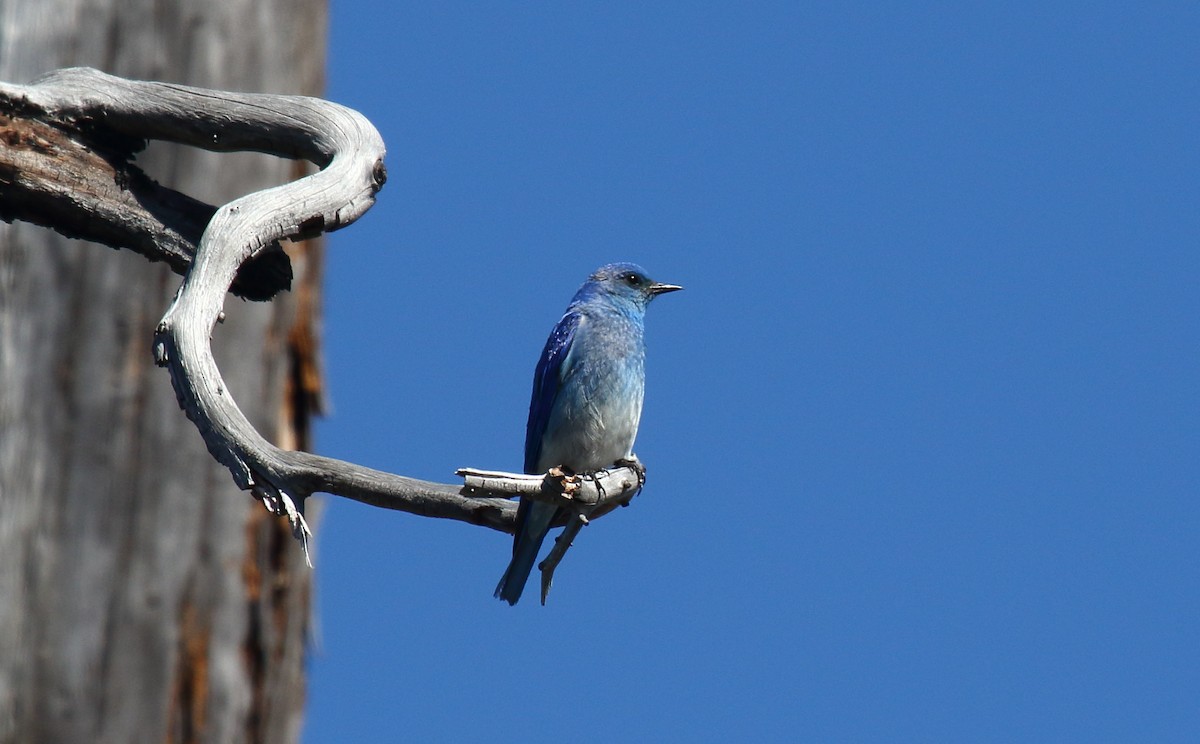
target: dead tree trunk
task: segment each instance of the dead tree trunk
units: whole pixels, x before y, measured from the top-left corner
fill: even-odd
[[[210,458],[193,425],[181,414],[168,377],[155,367],[150,347],[154,328],[180,281],[167,267],[136,255],[67,239],[40,227],[0,224],[0,742],[277,742],[297,739],[303,700],[303,656],[308,625],[310,576],[285,521],[269,517],[231,483],[227,470]],[[240,90],[320,94],[324,61],[325,3],[321,0],[214,3],[39,0],[5,4],[0,20],[0,79],[22,83],[55,68],[85,64],[126,76]],[[228,302],[227,321],[213,342],[225,379],[255,427],[285,447],[304,447],[318,384],[313,330],[320,256],[312,243],[288,245],[295,274],[292,290],[270,303]],[[249,155],[230,156],[159,145],[139,157],[139,164],[165,184],[212,204],[295,177],[296,163]]]

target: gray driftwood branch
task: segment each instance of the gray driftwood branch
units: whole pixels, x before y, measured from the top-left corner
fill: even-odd
[[[629,501],[640,487],[644,473],[636,463],[579,479],[464,470],[465,484],[442,484],[404,477],[317,455],[274,447],[254,429],[231,397],[213,357],[209,343],[228,291],[263,300],[287,285],[291,270],[278,242],[309,237],[346,226],[370,208],[385,179],[383,142],[374,127],[357,112],[323,100],[307,97],[224,92],[163,83],[130,81],[85,68],[61,70],[26,87],[0,83],[0,217],[38,222],[65,233],[139,251],[153,260],[163,260],[185,277],[178,294],[155,330],[154,357],[169,373],[181,407],[198,428],[212,456],[231,470],[236,484],[261,499],[272,512],[288,516],[299,538],[308,535],[301,512],[305,497],[322,492],[424,516],[453,519],[512,533],[516,508],[511,496],[520,495],[565,506],[569,536],[544,564],[543,593],[571,538],[586,521]],[[132,155],[151,138],[218,151],[249,150],[313,162],[320,170],[297,181],[244,196],[220,207],[208,206],[153,183],[132,164]]]
[[[217,208],[154,182],[132,160],[151,137],[149,123],[120,118],[109,120],[103,99],[79,100],[71,97],[101,73],[68,69],[29,87],[0,83],[0,218],[8,222],[19,220],[50,228],[66,236],[132,250],[152,261],[163,261],[180,276],[189,269],[203,231]],[[230,291],[246,299],[265,300],[290,287],[292,276],[290,260],[276,243],[243,265]],[[222,147],[220,142],[208,141],[204,146],[212,150],[239,149]]]

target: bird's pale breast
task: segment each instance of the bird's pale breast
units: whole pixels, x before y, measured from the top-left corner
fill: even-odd
[[[610,466],[615,462],[630,455],[636,437],[642,408],[644,385],[644,350],[640,326],[621,318],[608,317],[583,324],[576,342],[576,353],[587,351],[588,364],[574,366],[563,381],[551,419],[543,436],[538,470],[544,471],[553,466],[564,465],[577,472],[587,472]]]

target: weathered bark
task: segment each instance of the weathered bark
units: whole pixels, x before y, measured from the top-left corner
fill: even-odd
[[[0,229],[0,741],[47,742],[214,741],[294,741],[299,733],[310,580],[300,549],[285,527],[238,491],[179,409],[167,377],[152,364],[151,341],[155,325],[179,284],[177,275],[128,251],[115,252],[20,223]],[[99,0],[39,0],[4,4],[0,22],[0,79],[24,83],[54,68],[85,64],[128,77],[159,79],[227,89],[318,94],[322,86],[325,4],[320,0],[201,3]],[[295,274],[294,291],[266,304],[232,301],[214,345],[225,378],[257,429],[284,446],[305,446],[308,416],[320,400],[313,321],[320,308],[315,279],[321,258],[314,245],[288,245]],[[216,155],[192,149],[154,146],[137,163],[165,185],[212,204],[296,177],[296,164],[252,155]]]
[[[181,276],[192,263],[196,246],[217,208],[156,183],[132,162],[133,153],[142,149],[146,141],[100,135],[95,123],[45,121],[33,107],[5,98],[0,105],[0,219],[9,222],[18,220],[48,227],[65,236],[102,243],[114,248],[129,248],[154,261],[163,261]],[[232,287],[235,296],[264,301],[289,288],[292,277],[290,261],[278,243],[246,264]]]

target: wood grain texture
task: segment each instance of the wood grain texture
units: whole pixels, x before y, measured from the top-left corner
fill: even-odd
[[[284,742],[297,740],[300,731],[311,577],[287,528],[239,493],[180,411],[166,375],[152,365],[152,331],[180,282],[164,265],[20,223],[0,226],[0,602],[0,742]],[[115,74],[230,89],[316,95],[323,87],[325,4],[319,0],[272,0],[195,3],[129,0],[39,0],[6,4],[0,18],[0,80],[26,84],[52,69],[86,64]],[[283,399],[294,360],[288,345],[296,315],[290,294],[268,304],[232,302],[214,347],[230,388],[242,397],[247,417],[268,437],[297,441]],[[211,205],[294,178],[294,163],[256,155],[218,155],[184,147],[154,146],[137,157],[137,166],[165,185]],[[298,285],[321,259],[316,245],[291,246]]]
[[[180,276],[191,266],[196,245],[217,208],[156,183],[131,161],[144,144],[141,139],[102,137],[95,127],[81,127],[71,120],[59,122],[22,100],[0,95],[0,218],[7,222],[19,220],[50,228],[65,236],[133,250],[153,261],[163,261]],[[277,243],[242,266],[231,290],[234,295],[253,300],[266,300],[291,287],[291,261]]]

